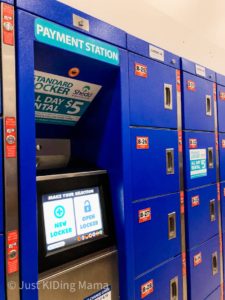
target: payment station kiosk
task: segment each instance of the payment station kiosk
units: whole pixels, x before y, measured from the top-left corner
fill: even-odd
[[[77,11],[56,1],[30,1],[18,0],[15,12],[15,29],[18,29],[12,46],[15,51],[10,55],[16,60],[16,70],[13,74],[16,79],[17,97],[13,120],[17,117],[17,149],[13,157],[18,164],[18,201],[14,201],[14,208],[18,213],[18,224],[12,224],[16,234],[17,266],[6,278],[6,299],[41,300],[74,299],[78,300],[101,299],[131,299],[133,291],[128,288],[127,273],[132,279],[131,265],[127,263],[130,254],[126,257],[127,241],[125,237],[125,222],[124,216],[128,206],[124,200],[125,194],[124,187],[128,178],[123,179],[123,166],[127,163],[124,155],[127,151],[123,147],[123,138],[129,139],[126,112],[122,118],[121,110],[127,111],[128,87],[127,65],[126,42],[126,34],[122,31]],[[13,279],[17,285],[13,290],[8,283]],[[11,222],[11,218],[6,217],[6,222]],[[119,294],[119,283],[122,288]],[[118,265],[121,275],[119,279]]]

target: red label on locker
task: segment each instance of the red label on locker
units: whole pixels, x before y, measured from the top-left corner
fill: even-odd
[[[182,130],[179,130],[178,133],[178,150],[181,154],[183,152],[182,145]]]
[[[218,136],[218,132],[216,131],[215,131],[215,140],[216,148],[217,152],[219,148]]]
[[[147,282],[141,286],[141,299],[143,299],[149,295],[154,292],[154,285],[153,280],[151,280]]]
[[[225,139],[222,139],[222,148],[225,148]]]
[[[197,196],[194,196],[191,198],[192,202],[192,207],[195,207],[200,205],[200,200],[199,195],[195,195]]]
[[[198,145],[197,144],[197,139],[195,139],[191,138],[190,140],[189,138],[189,148],[192,149],[196,149]]]
[[[147,78],[148,74],[148,71],[147,66],[139,63],[135,63],[135,75],[140,77]]]
[[[181,214],[184,214],[185,211],[184,206],[184,191],[181,191],[180,194],[180,210]]]
[[[220,183],[217,183],[217,198],[219,202],[221,200],[220,193]]]
[[[217,99],[217,92],[216,83],[213,83],[213,98],[215,102]]]
[[[151,220],[151,208],[145,208],[147,209],[143,209],[138,211],[139,223],[143,223],[147,222]]]
[[[16,230],[8,232],[7,237],[7,243],[8,247],[7,254],[7,270],[8,274],[12,274],[13,273],[18,272],[19,267],[18,252],[18,232],[19,231]]]
[[[195,91],[196,89],[196,85],[194,81],[190,80],[188,80],[187,83],[187,89],[191,91]]]
[[[185,276],[186,276],[186,252],[182,252],[182,275]]]
[[[219,97],[221,100],[225,100],[225,92],[223,92],[221,91],[219,95]]]
[[[220,300],[224,300],[224,284],[222,281],[220,288],[221,293]]]
[[[176,70],[176,84],[177,92],[181,92],[181,81],[180,70]]]
[[[6,117],[5,120],[5,146],[6,158],[16,158],[17,154],[17,149],[16,130],[16,118],[14,117]]]
[[[149,137],[143,136],[137,136],[136,139],[136,149],[149,149]]]
[[[222,234],[220,231],[219,236],[219,238],[220,250],[221,255],[223,251],[223,243],[222,238]]]
[[[13,6],[7,4],[3,4],[3,25],[2,23],[3,29],[3,43],[9,45],[13,46],[14,44],[14,11]]]
[[[202,263],[202,255],[200,251],[199,253],[194,256],[194,265],[195,267]]]
[[[224,189],[224,198],[225,196],[225,187]]]

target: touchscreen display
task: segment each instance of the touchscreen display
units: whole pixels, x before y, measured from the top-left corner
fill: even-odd
[[[44,222],[44,226],[46,241],[47,252],[70,246],[79,244],[79,243],[98,238],[104,235],[102,212],[99,187],[92,187],[94,188],[79,189],[58,193],[47,194],[42,196]]]

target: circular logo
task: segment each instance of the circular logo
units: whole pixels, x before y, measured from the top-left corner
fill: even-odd
[[[78,76],[80,72],[79,68],[75,67],[73,68],[71,68],[68,73],[69,76],[72,77],[77,77]]]
[[[65,213],[65,208],[62,206],[61,205],[57,206],[54,210],[54,214],[56,218],[60,218],[64,217]]]
[[[90,86],[84,86],[82,89],[83,92],[85,93],[90,91]]]

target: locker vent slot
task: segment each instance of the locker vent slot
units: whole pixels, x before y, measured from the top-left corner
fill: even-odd
[[[216,275],[218,272],[218,257],[217,252],[214,252],[212,255],[212,271],[213,275]]]
[[[164,84],[164,108],[167,109],[171,110],[173,109],[172,94],[172,85],[168,84]]]
[[[167,175],[173,174],[175,173],[174,170],[174,149],[166,149],[166,161]]]
[[[212,109],[211,96],[210,95],[206,95],[206,115],[208,116],[212,116]]]
[[[210,201],[210,218],[211,222],[214,222],[216,219],[216,213],[215,204],[215,200],[214,199]]]
[[[170,281],[170,300],[178,300],[178,277],[176,277],[174,278]]]
[[[211,148],[208,148],[208,168],[214,168],[213,155],[213,148],[209,147]]]
[[[168,236],[169,240],[176,238],[176,213],[174,212],[169,214],[168,215]]]

